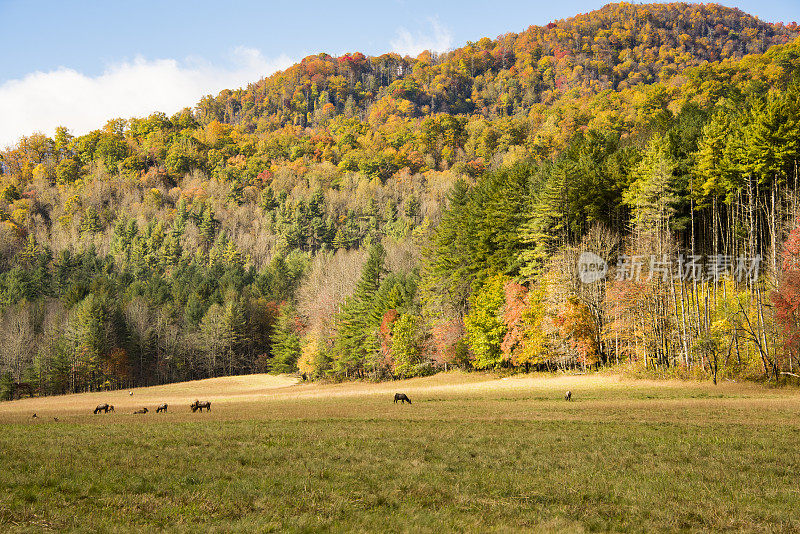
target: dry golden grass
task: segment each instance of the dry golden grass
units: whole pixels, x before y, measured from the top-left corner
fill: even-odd
[[[155,407],[168,402],[170,419],[195,420],[198,415],[190,412],[189,405],[196,399],[212,401],[212,412],[204,416],[216,420],[325,417],[346,418],[379,417],[421,419],[486,419],[632,421],[666,422],[678,419],[695,424],[714,422],[722,416],[744,424],[791,421],[800,415],[800,395],[794,389],[767,389],[755,384],[729,382],[715,386],[705,382],[630,380],[614,375],[523,375],[501,378],[489,373],[464,373],[456,371],[427,377],[391,382],[302,383],[296,377],[261,374],[217,378],[121,391],[91,393],[24,399],[0,404],[0,422],[25,422],[36,412],[42,421],[58,416],[60,421],[104,420],[91,414],[97,404],[106,402],[115,406],[115,416],[131,415],[134,410],[147,406],[153,413],[135,417],[143,421],[158,421]],[[407,393],[415,403],[413,410],[398,411],[393,407],[392,396],[399,391]],[[765,418],[739,417],[754,410],[770,414]],[[562,396],[567,389],[573,391],[573,402],[565,403]]]
[[[0,422],[17,420],[21,417],[29,417],[35,412],[39,417],[48,416],[68,417],[91,413],[99,403],[108,403],[114,405],[117,413],[131,412],[144,406],[153,411],[160,403],[168,403],[171,410],[188,410],[188,406],[196,399],[209,400],[213,403],[223,402],[228,403],[250,401],[265,397],[274,392],[289,388],[299,381],[293,377],[258,374],[216,378],[127,390],[85,393],[47,397],[27,398],[10,402],[0,403]]]

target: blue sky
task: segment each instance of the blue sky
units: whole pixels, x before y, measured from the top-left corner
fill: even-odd
[[[356,50],[376,55],[392,50],[414,54],[425,47],[443,50],[486,36],[491,37],[597,9],[606,2],[583,0],[539,1],[518,2],[501,0],[487,2],[399,0],[386,1],[262,2],[251,0],[74,1],[0,0],[0,146],[37,129],[49,133],[57,124],[65,124],[78,133],[101,126],[105,119],[115,116],[141,115],[157,109],[170,113],[194,104],[201,95],[246,84],[315,52],[323,51],[335,54]],[[800,21],[800,0],[725,0],[722,4],[739,8],[766,21]]]

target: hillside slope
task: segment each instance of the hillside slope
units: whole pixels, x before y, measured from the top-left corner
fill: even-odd
[[[668,80],[689,67],[766,51],[771,45],[787,43],[799,34],[797,25],[767,24],[739,10],[713,4],[609,4],[599,10],[528,29],[520,33],[507,33],[493,40],[485,38],[436,57],[426,52],[415,58],[389,54],[371,58],[358,53],[335,57],[323,54],[307,57],[300,63],[239,91],[223,90],[216,98],[204,98],[197,107],[202,121],[216,120],[244,125],[247,130],[269,130],[289,124],[316,126],[326,115],[364,113],[375,123],[392,113],[416,118],[437,112],[476,114],[488,117],[528,113],[536,103],[550,104],[569,93],[570,98]]]
[[[708,254],[768,257],[771,280],[780,278],[778,256],[796,210],[800,55],[797,25],[766,24],[740,11],[711,4],[612,4],[598,11],[464,46],[441,56],[313,56],[246,89],[223,92],[175,115],[111,120],[102,129],[77,137],[61,127],[52,139],[37,133],[0,154],[0,395],[9,396],[17,383],[33,383],[43,394],[161,383],[248,372],[305,372],[312,376],[389,378],[425,374],[454,365],[465,368],[596,365],[632,359],[646,366],[710,373],[708,361],[719,353],[721,331],[738,339],[778,338],[781,318],[759,308],[717,330],[695,300],[694,309],[674,299],[715,288],[691,286],[647,297],[632,291],[581,293],[564,272],[577,245],[597,237],[612,266],[623,252],[686,249]],[[796,368],[780,344],[737,346],[737,358],[720,376],[772,376]],[[664,324],[641,319],[641,302],[654,303]],[[774,287],[764,287],[741,298],[761,306]],[[771,333],[742,331],[748,323]],[[673,319],[664,309],[693,316]]]

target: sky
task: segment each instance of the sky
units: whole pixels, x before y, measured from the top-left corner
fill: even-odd
[[[89,1],[85,0],[0,0],[0,148],[14,143],[20,136],[39,131],[51,136],[56,126],[63,125],[78,135],[100,127],[111,117],[145,116],[156,110],[171,114],[225,88],[238,88],[286,67],[308,55],[325,52],[336,55],[357,50],[372,55],[393,51],[414,56],[426,49],[442,52],[482,38],[513,32],[601,8],[607,2],[594,0],[527,1],[411,0],[336,1],[178,0]],[[739,8],[768,22],[800,22],[800,0],[721,0],[722,5]]]

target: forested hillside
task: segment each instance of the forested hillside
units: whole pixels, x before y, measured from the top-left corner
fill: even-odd
[[[16,383],[32,384],[41,394],[138,385],[245,372],[301,372],[310,377],[387,379],[425,374],[449,367],[529,370],[626,364],[643,372],[723,378],[784,379],[798,373],[800,339],[800,230],[793,230],[797,215],[797,163],[800,147],[800,30],[797,25],[767,24],[740,11],[717,5],[673,4],[612,4],[594,12],[469,44],[446,54],[411,57],[318,54],[245,88],[207,97],[177,114],[110,120],[103,129],[75,137],[65,125],[51,138],[37,133],[0,152],[0,395],[11,396]],[[583,251],[595,252],[610,268],[603,279],[584,284],[578,276]]]

